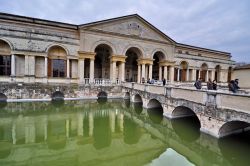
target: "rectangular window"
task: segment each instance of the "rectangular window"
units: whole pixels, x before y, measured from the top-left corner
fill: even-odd
[[[66,73],[65,71],[66,61],[61,59],[53,59],[52,62],[53,73],[53,77],[65,77],[65,73]]]
[[[0,75],[5,76],[10,76],[11,72],[11,56],[0,55]]]

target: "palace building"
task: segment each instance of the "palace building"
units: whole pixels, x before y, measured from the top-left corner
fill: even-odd
[[[164,78],[171,83],[180,82],[192,82],[199,78],[206,82],[209,78],[214,79],[221,84],[227,83],[231,78],[231,74],[234,63],[231,59],[230,53],[178,43],[138,15],[136,14],[79,25],[70,24],[34,18],[2,13],[0,13],[0,82],[27,83],[66,83],[85,84],[103,82],[116,83],[121,81],[140,82],[144,79],[149,79],[161,80]]]

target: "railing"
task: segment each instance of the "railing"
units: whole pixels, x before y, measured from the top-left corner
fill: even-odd
[[[83,84],[87,84],[88,86],[88,84],[101,85],[110,85],[114,84],[118,85],[122,83],[121,82],[119,79],[116,79],[113,83],[110,79],[96,78],[92,81],[91,82],[90,78],[84,78],[83,83]]]

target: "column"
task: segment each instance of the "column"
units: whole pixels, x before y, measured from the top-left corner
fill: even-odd
[[[70,61],[71,60],[67,59],[67,78],[70,78]]]
[[[125,81],[125,62],[121,62],[120,67],[121,65],[121,76],[120,81]]]
[[[164,77],[167,81],[167,75],[168,71],[167,66],[164,66]]]
[[[208,69],[206,72],[206,76],[205,80],[207,83],[209,76],[208,78],[209,73]]]
[[[150,64],[149,67],[149,78],[152,79],[152,64]]]
[[[196,81],[196,69],[192,69],[192,81]]]
[[[138,64],[138,72],[137,79],[137,83],[140,83],[141,77],[141,66],[142,65]]]
[[[45,57],[44,62],[44,77],[47,77],[48,75],[48,69],[47,71],[48,67],[48,59],[49,58]]]
[[[198,80],[200,77],[200,72],[201,72],[198,68]]]
[[[186,81],[190,81],[189,76],[189,69],[187,69],[186,74]]]
[[[29,56],[27,55],[25,55],[25,71],[24,75],[27,76],[29,75]]]
[[[148,65],[145,65],[145,81],[149,80],[148,79]]]
[[[159,66],[159,80],[162,80],[162,66]]]
[[[178,83],[180,80],[180,70],[181,69],[177,68],[177,79]]]
[[[212,81],[215,80],[215,70],[211,70],[211,79]]]
[[[174,66],[170,66],[170,70],[169,75],[170,73],[169,80],[170,78],[170,83],[173,83],[174,81]]]
[[[90,76],[89,74],[90,78],[90,83],[93,83],[94,81],[94,59],[90,59]]]
[[[141,80],[143,77],[145,81],[146,80],[145,75],[145,64],[142,64],[142,71]]]
[[[15,71],[15,55],[11,55],[11,76],[15,76],[16,72]]]
[[[111,82],[114,83],[116,82],[116,61],[113,61],[112,64],[112,73],[109,74],[112,75]]]
[[[84,81],[84,67],[85,63],[84,59],[79,59],[78,64],[78,74],[80,83],[83,83]]]
[[[29,56],[29,75],[34,77],[35,75],[35,56]]]

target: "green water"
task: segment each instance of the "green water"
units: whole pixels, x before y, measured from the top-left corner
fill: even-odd
[[[75,101],[55,102],[11,103],[0,105],[0,166],[19,166],[24,165],[33,166],[60,166],[95,165],[120,166],[118,165],[131,166],[141,165],[156,166],[160,165],[175,166],[190,166],[194,165],[207,166],[244,166],[250,166],[250,134],[248,133],[219,140],[199,132],[200,125],[196,118],[188,118],[173,120],[168,120],[162,117],[162,113],[160,109],[152,110],[146,110],[142,109],[141,105],[136,105],[120,100],[116,100],[105,102],[92,100],[90,101]]]

